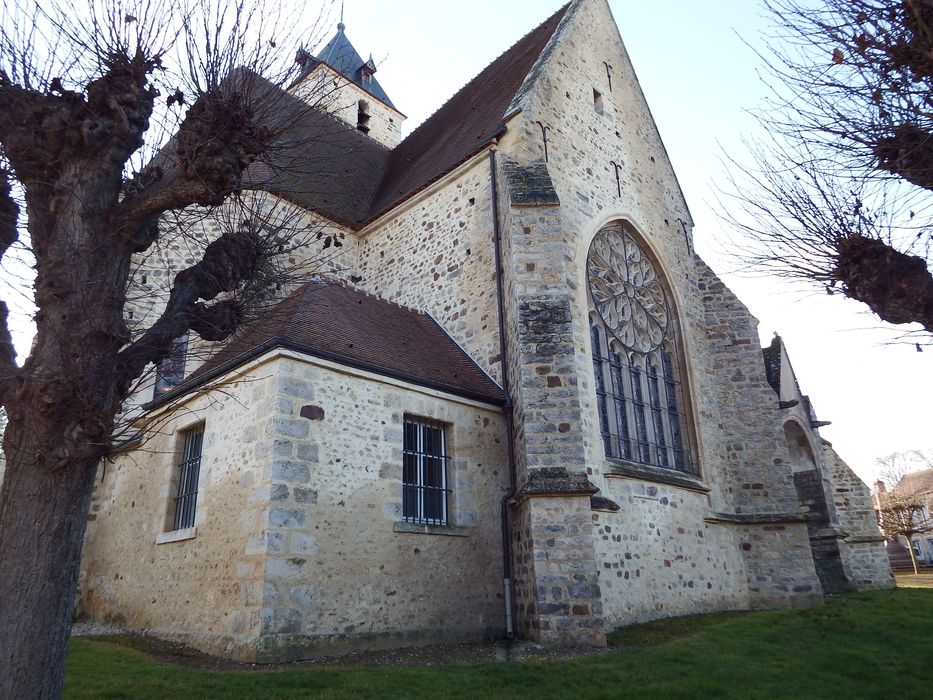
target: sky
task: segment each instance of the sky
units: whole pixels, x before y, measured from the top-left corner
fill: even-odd
[[[933,447],[928,410],[933,392],[933,348],[918,354],[912,344],[893,344],[899,333],[882,327],[857,303],[813,289],[805,290],[781,280],[733,274],[739,263],[729,255],[731,232],[721,218],[717,192],[726,186],[724,159],[747,160],[742,139],[754,139],[761,129],[747,111],[760,106],[767,91],[760,77],[761,61],[753,49],[769,24],[757,0],[718,0],[712,4],[685,0],[647,3],[640,0],[610,0],[610,5],[693,216],[695,248],[758,317],[763,345],[778,331],[784,339],[803,392],[810,395],[819,418],[833,423],[820,431],[863,479],[870,483],[876,477],[875,458],[897,451]],[[344,19],[348,38],[365,58],[371,52],[379,68],[376,76],[396,106],[407,116],[406,133],[423,121],[495,58],[562,5],[562,0],[346,0]],[[313,2],[294,3],[288,19],[293,27],[324,27],[304,39],[309,49],[333,36],[340,14],[340,0],[325,0],[323,5]],[[28,347],[29,333],[21,327],[17,336],[18,348]]]
[[[761,129],[747,110],[760,106],[768,91],[760,78],[761,62],[753,47],[760,47],[770,21],[756,0],[718,0],[712,4],[687,0],[647,3],[637,0],[610,0],[610,5],[694,218],[696,249],[759,319],[762,344],[768,344],[774,332],[782,334],[803,392],[810,395],[819,418],[833,423],[819,431],[867,483],[876,479],[875,458],[897,451],[933,447],[929,408],[933,394],[933,348],[918,354],[912,344],[893,343],[902,332],[884,328],[858,303],[776,279],[734,274],[740,265],[728,253],[734,234],[722,220],[717,193],[726,188],[724,158],[748,161],[743,139],[754,139]],[[371,52],[378,66],[377,77],[397,107],[407,116],[406,130],[418,125],[495,58],[562,5],[561,0],[396,0],[346,0],[344,19],[348,38],[364,57]],[[332,25],[339,21],[339,1],[324,6]]]

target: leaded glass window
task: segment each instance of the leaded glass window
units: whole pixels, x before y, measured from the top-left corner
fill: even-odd
[[[616,224],[599,231],[591,246],[587,261],[587,268],[591,306],[591,337],[600,431],[607,457],[648,465],[696,473],[696,467],[685,445],[683,420],[685,400],[677,365],[676,324],[666,290],[654,264],[626,225]]]

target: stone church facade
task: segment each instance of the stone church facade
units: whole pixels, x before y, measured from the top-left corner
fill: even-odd
[[[144,436],[102,468],[88,525],[80,583],[83,613],[237,659],[268,661],[359,648],[518,636],[549,644],[605,645],[605,633],[619,626],[675,614],[816,604],[829,592],[894,585],[867,489],[818,434],[819,425],[779,340],[761,352],[755,318],[694,252],[689,212],[605,0],[574,0],[509,49],[403,141],[399,113],[342,28],[317,57],[299,53],[303,74],[290,91],[296,100],[313,93],[319,80],[338,86],[330,108],[352,148],[353,197],[303,198],[307,216],[344,237],[338,263],[286,296],[281,303],[163,393],[146,393],[137,425]]]

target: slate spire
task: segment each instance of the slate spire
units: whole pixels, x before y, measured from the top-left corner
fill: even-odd
[[[376,66],[371,55],[368,61],[364,61],[346,36],[343,18],[343,6],[341,6],[341,17],[337,27],[337,32],[334,36],[315,58],[344,76],[359,87],[393,108],[397,109],[373,75],[376,71]]]

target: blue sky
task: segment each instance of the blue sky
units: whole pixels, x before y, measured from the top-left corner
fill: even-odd
[[[820,430],[865,481],[875,478],[874,459],[893,451],[933,446],[928,407],[933,396],[933,350],[918,354],[911,345],[890,344],[898,333],[884,329],[856,303],[774,279],[741,277],[728,273],[738,266],[728,255],[730,233],[719,217],[716,191],[725,185],[723,154],[745,160],[742,137],[755,137],[758,126],[746,110],[760,106],[767,91],[759,76],[760,60],[752,47],[759,46],[769,20],[755,0],[718,0],[714,4],[682,0],[648,3],[632,0],[610,0],[610,5],[694,217],[696,248],[759,318],[763,343],[777,330],[785,340],[804,393],[809,393],[820,418],[833,424]],[[472,0],[468,2],[413,0],[348,0],[345,12],[346,34],[362,54],[372,53],[379,66],[378,79],[412,126],[422,121],[487,64],[563,4],[560,0]],[[336,1],[326,7],[335,26],[340,4]]]

